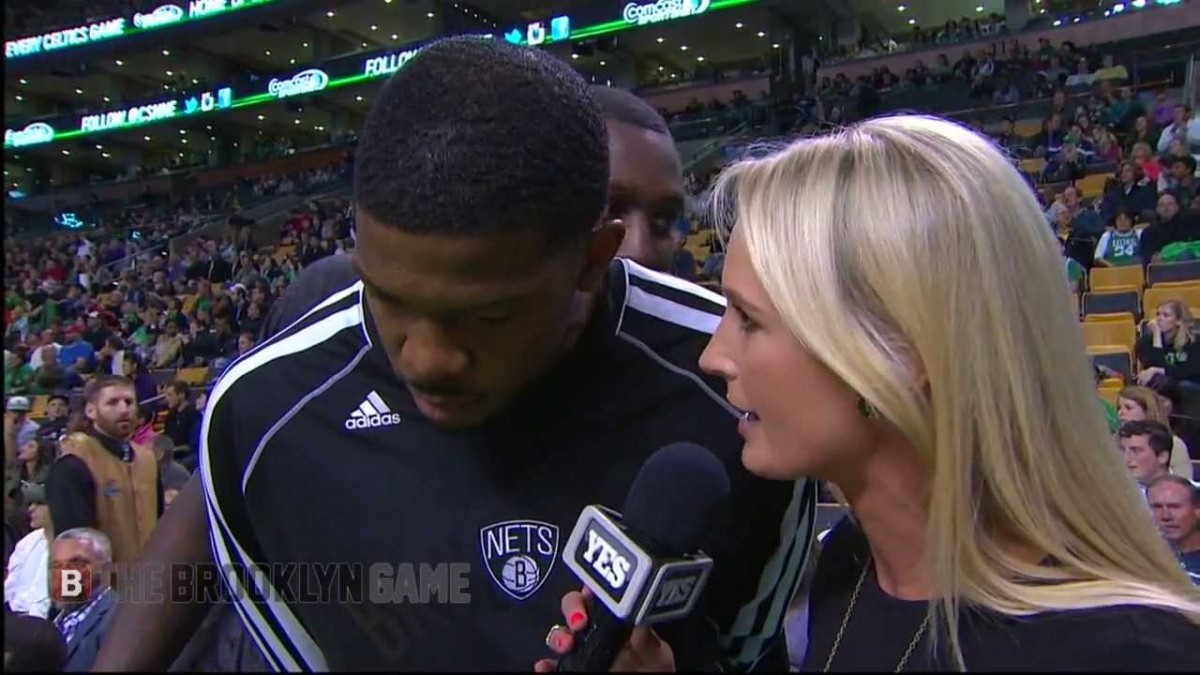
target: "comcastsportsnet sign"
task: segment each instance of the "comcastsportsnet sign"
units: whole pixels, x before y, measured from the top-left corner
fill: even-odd
[[[40,122],[28,124],[23,130],[6,129],[4,145],[5,148],[18,148],[47,143],[53,141],[56,133],[53,127],[48,124]]]
[[[127,16],[117,16],[96,22],[58,30],[39,35],[22,37],[5,43],[5,59],[15,59],[72,48],[174,25],[201,20],[250,7],[271,3],[278,0],[192,0],[185,3],[166,3],[148,12],[137,12]]]
[[[625,22],[639,26],[646,25],[703,14],[710,8],[712,0],[658,0],[657,2],[643,3],[629,3],[624,6],[622,16]]]

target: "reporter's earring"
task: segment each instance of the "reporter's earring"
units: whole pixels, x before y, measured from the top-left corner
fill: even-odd
[[[879,413],[877,409],[862,396],[860,395],[858,399],[858,409],[859,413],[863,418],[871,420],[878,419],[879,417]]]

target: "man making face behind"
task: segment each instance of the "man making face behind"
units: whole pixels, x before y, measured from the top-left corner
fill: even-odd
[[[628,258],[656,271],[669,272],[678,246],[674,233],[684,215],[686,196],[680,158],[666,122],[656,110],[643,100],[628,91],[609,87],[593,86],[591,90],[605,119],[609,152],[608,217],[622,222],[626,231],[618,255]]]
[[[441,41],[421,52],[384,87],[361,135],[355,174],[359,232],[353,262],[362,281],[301,304],[315,308],[230,368],[213,392],[203,435],[201,468],[216,561],[237,566],[255,562],[467,564],[469,602],[338,601],[302,603],[231,576],[239,613],[272,668],[447,669],[523,668],[545,654],[545,624],[558,610],[560,595],[579,584],[556,560],[582,506],[592,503],[619,506],[644,459],[663,445],[686,439],[709,447],[724,463],[733,483],[733,505],[705,548],[719,560],[700,617],[662,630],[681,667],[748,666],[774,646],[780,620],[770,608],[785,605],[806,556],[814,493],[810,485],[760,482],[742,469],[734,414],[696,362],[723,309],[720,297],[613,257],[624,231],[618,223],[603,221],[608,164],[604,123],[587,86],[565,65],[540,51],[465,38]],[[539,134],[520,133],[529,119],[542,120]],[[177,504],[183,519],[191,508],[185,491]]]

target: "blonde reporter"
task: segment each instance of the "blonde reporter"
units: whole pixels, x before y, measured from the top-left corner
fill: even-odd
[[[1058,248],[1022,178],[990,142],[953,123],[916,116],[867,121],[835,136],[798,142],[775,156],[734,166],[719,181],[716,211],[736,217],[723,277],[729,307],[700,364],[728,381],[730,402],[748,412],[742,461],[753,473],[785,480],[806,474],[834,483],[854,514],[829,533],[810,590],[805,670],[1003,669],[1200,669],[1200,595],[1149,522],[1145,503],[1111,444],[1064,280]],[[649,670],[670,665],[649,651],[627,661]],[[567,617],[583,606],[574,594],[563,599]]]

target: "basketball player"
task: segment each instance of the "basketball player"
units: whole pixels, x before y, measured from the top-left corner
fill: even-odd
[[[706,446],[725,462],[734,488],[727,526],[716,528],[705,548],[719,561],[697,617],[662,629],[681,668],[750,667],[778,646],[779,620],[807,553],[815,491],[811,482],[779,483],[758,480],[741,468],[735,412],[724,405],[719,383],[700,373],[696,362],[723,309],[720,297],[614,257],[624,228],[603,217],[609,170],[605,129],[595,98],[575,72],[543,52],[459,37],[428,47],[385,85],[360,137],[355,176],[358,242],[352,259],[359,280],[323,298],[304,298],[311,311],[229,369],[212,394],[201,444],[205,499],[216,561],[227,564],[408,562],[469,565],[469,603],[289,602],[287,579],[228,576],[240,614],[271,667],[283,669],[452,669],[521,668],[544,654],[545,621],[557,615],[560,594],[579,585],[556,559],[580,509],[591,502],[619,506],[643,460],[662,445],[686,439]],[[132,667],[158,657],[194,617],[176,605],[135,613],[113,633],[136,631],[140,639],[106,644],[104,667]],[[195,542],[166,532],[151,549],[202,561]],[[196,515],[173,507],[164,528]],[[527,133],[530,119],[539,119],[538,133]]]

